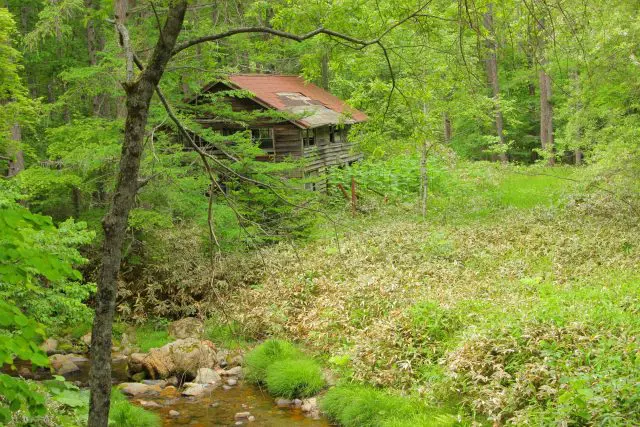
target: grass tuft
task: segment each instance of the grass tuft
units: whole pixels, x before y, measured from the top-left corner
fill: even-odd
[[[418,407],[408,399],[393,395],[371,387],[361,386],[337,386],[329,390],[321,401],[321,407],[331,419],[346,427],[380,427],[384,421],[392,417],[409,419],[418,414]]]
[[[109,421],[110,427],[157,427],[161,425],[161,421],[158,415],[148,411],[129,402],[123,394],[117,390],[113,390],[111,397],[111,403]]]
[[[226,323],[216,318],[209,318],[205,324],[205,337],[211,341],[227,349],[233,349],[246,348],[250,339],[243,334],[242,326],[236,321]]]
[[[166,325],[145,324],[137,328],[135,332],[136,343],[141,352],[147,352],[153,348],[159,348],[172,341],[172,338],[169,334]]]
[[[335,387],[329,390],[320,402],[322,408],[330,418],[345,427],[442,427],[459,425],[457,417],[442,410],[431,408],[414,399],[395,395],[369,386],[360,386],[348,385]]]
[[[268,367],[275,362],[290,359],[298,359],[303,357],[303,353],[290,343],[282,340],[271,339],[264,342],[248,353],[246,355],[244,359],[245,373],[245,378],[251,382],[258,383],[265,382]]]
[[[311,396],[319,392],[324,386],[324,382],[320,366],[315,361],[308,359],[303,359],[299,360],[285,360],[274,362],[267,368],[265,381],[268,391],[273,395],[286,398],[298,398]]]

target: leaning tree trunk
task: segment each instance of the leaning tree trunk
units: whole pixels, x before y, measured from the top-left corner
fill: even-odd
[[[488,81],[494,102],[494,106],[495,126],[501,150],[499,157],[502,163],[507,163],[507,155],[504,151],[506,144],[504,134],[504,121],[503,116],[499,102],[500,92],[498,75],[497,54],[497,44],[493,18],[493,3],[488,3],[488,9],[483,18],[483,24],[489,35],[485,43],[488,53],[485,62]]]
[[[167,18],[147,67],[136,79],[131,78],[123,84],[126,94],[126,111],[125,132],[115,190],[110,209],[103,220],[104,238],[101,270],[99,275],[95,315],[92,333],[90,382],[91,388],[90,409],[88,426],[93,427],[106,427],[108,423],[111,385],[111,361],[112,329],[117,289],[117,278],[122,256],[122,250],[129,213],[133,206],[136,193],[139,187],[139,172],[141,159],[143,152],[143,142],[150,104],[154,89],[160,80],[182,27],[187,4],[187,0],[180,0],[172,3],[169,9]]]

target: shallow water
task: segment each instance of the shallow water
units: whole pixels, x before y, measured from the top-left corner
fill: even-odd
[[[241,383],[226,390],[221,387],[212,390],[210,394],[198,398],[184,397],[179,395],[150,397],[144,396],[131,399],[134,404],[140,404],[140,401],[154,401],[161,405],[161,408],[152,408],[147,410],[158,413],[162,418],[163,426],[178,426],[182,425],[207,427],[212,426],[236,426],[235,414],[239,412],[250,412],[256,419],[252,422],[242,422],[250,426],[279,427],[326,427],[332,425],[324,418],[317,420],[306,417],[299,408],[278,408],[275,404],[274,398],[255,386]],[[67,380],[75,382],[82,387],[88,386],[89,362],[75,362],[81,370],[64,375]],[[115,359],[112,363],[112,380],[114,384],[128,381],[126,370],[126,359]],[[53,376],[48,369],[38,369],[32,373],[34,380],[44,380],[49,379]],[[20,368],[29,368],[31,364],[16,360],[16,371],[12,371],[4,367],[1,371],[15,376]],[[179,411],[180,416],[174,418],[168,415],[171,410]]]
[[[283,426],[302,427],[326,427],[330,425],[326,419],[314,420],[305,416],[300,409],[281,409],[275,406],[273,398],[255,386],[240,383],[228,390],[219,387],[212,391],[210,395],[193,399],[182,397],[176,399],[159,397],[141,399],[147,401],[154,401],[164,406],[157,409],[150,409],[162,417],[164,426],[188,425],[193,426],[230,426],[235,425],[234,415],[239,412],[250,412],[255,418],[255,422],[245,423],[252,426],[279,427]],[[170,410],[178,411],[180,416],[173,418],[168,415]],[[133,399],[134,404],[140,399]]]

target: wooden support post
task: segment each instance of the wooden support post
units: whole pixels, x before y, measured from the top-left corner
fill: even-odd
[[[351,180],[351,196],[352,214],[355,218],[356,214],[356,206],[357,202],[356,191],[356,184],[355,179],[352,175]]]

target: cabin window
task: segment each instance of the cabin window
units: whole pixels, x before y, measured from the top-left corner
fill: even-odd
[[[336,141],[335,137],[336,135],[336,127],[332,125],[330,125],[329,128],[329,139],[330,143],[335,143]]]
[[[273,128],[257,128],[255,129],[251,129],[251,133],[252,141],[258,144],[260,148],[269,153],[274,153],[274,147]]]
[[[316,130],[314,129],[307,129],[304,133],[303,141],[304,145],[304,147],[310,147],[315,145],[316,143]]]
[[[342,143],[347,143],[347,136],[348,132],[347,125],[340,130],[340,139]]]

